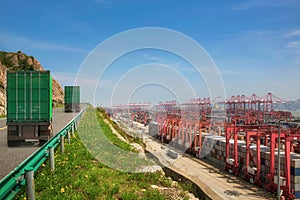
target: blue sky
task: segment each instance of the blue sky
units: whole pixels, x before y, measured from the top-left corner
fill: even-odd
[[[186,1],[130,0],[126,1],[106,0],[67,0],[53,2],[32,0],[33,1],[8,1],[1,3],[0,21],[1,25],[0,34],[0,50],[11,51],[22,51],[37,58],[44,68],[52,71],[54,78],[58,79],[63,85],[70,85],[74,84],[74,78],[86,58],[95,47],[105,40],[114,35],[133,28],[152,27],[161,27],[181,32],[199,43],[207,52],[220,71],[226,92],[226,96],[241,94],[250,95],[254,93],[261,97],[269,91],[284,99],[294,100],[300,98],[299,86],[300,78],[300,1],[294,0],[271,0],[261,1],[257,0],[241,1]],[[96,99],[96,104],[109,104],[111,100],[107,92],[112,89],[124,74],[137,66],[149,63],[155,63],[166,65],[173,69],[192,85],[197,97],[206,97],[210,95],[201,76],[196,76],[193,67],[182,58],[159,50],[148,49],[129,53],[113,63],[111,67],[101,79],[95,93]],[[113,103],[125,103],[129,101],[155,101],[176,99],[177,94],[172,94],[169,89],[158,84],[141,87],[135,91],[126,90],[127,81],[118,93],[131,93],[130,99],[121,99]],[[170,84],[179,88],[182,84],[170,79]],[[96,79],[89,84],[98,84]],[[166,73],[161,75],[167,77]],[[187,98],[191,97],[186,94]]]

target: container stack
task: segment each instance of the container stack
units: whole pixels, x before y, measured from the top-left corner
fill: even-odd
[[[295,193],[296,198],[300,198],[300,158],[299,154],[294,154],[296,153],[292,154],[291,155],[291,186]]]
[[[205,158],[210,161],[214,162],[222,167],[225,167],[226,157],[226,142],[225,137],[202,133],[202,148],[200,153],[198,156],[201,158]],[[295,192],[296,198],[300,198],[300,154],[295,153],[291,152],[291,187]],[[261,177],[264,178],[270,171],[270,148],[261,144],[260,149],[260,155],[261,159],[260,170]],[[243,174],[242,169],[244,168],[246,160],[246,145],[245,141],[238,140],[238,160],[240,172],[241,177]],[[257,153],[256,146],[252,145],[250,148],[250,161],[249,163],[251,167],[255,166],[257,161]],[[285,167],[285,154],[283,150],[281,150],[279,158],[280,158],[280,175],[284,177]],[[233,158],[234,152],[234,141],[230,139],[230,158]],[[275,175],[277,174],[278,158],[277,148],[275,151],[275,163],[274,165]]]

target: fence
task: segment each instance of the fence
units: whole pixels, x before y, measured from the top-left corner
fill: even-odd
[[[54,136],[46,143],[38,149],[38,150],[25,160],[18,166],[0,181],[0,199],[12,199],[15,195],[22,187],[26,185],[27,197],[32,200],[34,199],[34,185],[33,178],[34,172],[36,172],[45,160],[50,156],[50,166],[53,171],[55,166],[54,163],[54,150],[60,143],[60,150],[62,154],[64,151],[64,139],[67,135],[68,142],[70,142],[70,134],[74,135],[74,130],[77,129],[79,121],[83,115],[87,107],[84,107],[79,114],[75,117],[58,133]]]

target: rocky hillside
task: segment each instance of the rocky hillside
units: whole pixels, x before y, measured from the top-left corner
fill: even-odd
[[[16,52],[8,52],[0,51],[0,115],[5,115],[6,113],[6,92],[5,94],[6,88],[6,70],[12,71],[27,70],[36,70],[40,71],[44,70],[38,60],[31,56],[29,56],[25,54],[20,51]],[[53,86],[53,102],[54,106],[58,104],[60,104],[64,102],[63,90],[59,83],[54,79],[52,80]]]

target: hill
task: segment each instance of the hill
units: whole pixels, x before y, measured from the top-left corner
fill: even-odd
[[[29,56],[20,51],[16,52],[10,52],[0,51],[0,115],[5,115],[6,113],[6,71],[10,71],[29,70],[43,71],[44,69],[38,60],[32,56]],[[52,79],[53,87],[53,97],[52,95],[54,107],[56,104],[60,104],[64,102],[63,90],[59,83],[54,79]]]
[[[284,104],[280,103],[279,105],[279,103],[275,103],[274,105],[274,109],[277,110],[282,110],[295,111],[300,110],[300,99],[297,99],[297,100],[286,102],[288,103],[282,103]]]

